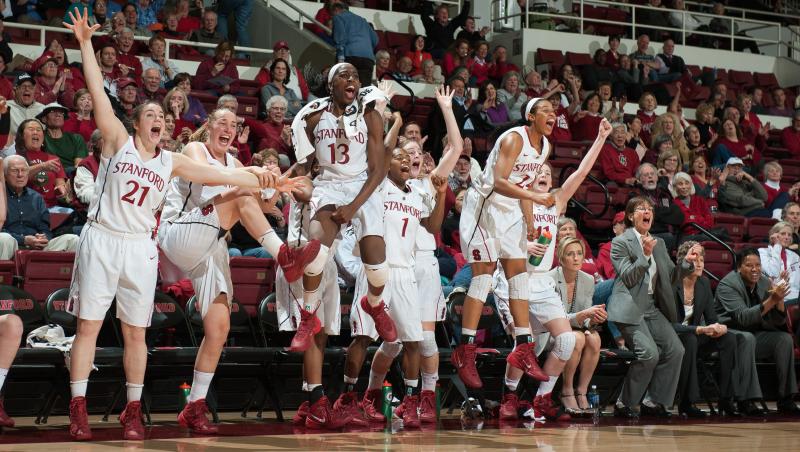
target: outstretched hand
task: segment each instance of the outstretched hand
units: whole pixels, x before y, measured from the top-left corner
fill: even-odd
[[[452,101],[455,90],[451,90],[449,86],[440,85],[435,88],[435,96],[441,110],[452,109]]]
[[[613,128],[608,120],[604,118],[601,122],[599,126],[598,133],[598,138],[601,138],[603,142],[609,136],[613,129]]]
[[[380,90],[385,94],[388,99],[391,99],[396,93],[394,92],[392,83],[388,80],[382,80],[378,82],[377,87]]]
[[[83,13],[73,8],[68,14],[73,24],[62,22],[65,27],[72,30],[77,40],[82,43],[90,40],[94,32],[101,28],[101,24],[97,24],[90,26],[88,23],[88,13],[87,8],[83,7]]]

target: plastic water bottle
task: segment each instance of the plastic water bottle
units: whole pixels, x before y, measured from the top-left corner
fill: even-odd
[[[185,382],[183,382],[179,387],[181,399],[181,409],[186,406],[187,403],[188,405],[189,395],[190,397],[191,386]]]
[[[382,414],[386,417],[387,424],[391,425],[391,423],[393,412],[392,402],[393,398],[393,394],[392,385],[388,381],[384,381],[382,388]]]
[[[598,425],[600,420],[601,413],[600,412],[600,397],[596,385],[592,385],[590,390],[587,395],[588,400],[590,407],[592,410],[592,420],[594,425]]]

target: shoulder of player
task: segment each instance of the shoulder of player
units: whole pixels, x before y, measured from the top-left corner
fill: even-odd
[[[504,152],[513,152],[517,153],[521,152],[524,143],[523,138],[520,131],[513,129],[505,133],[500,143],[500,150]]]
[[[322,110],[315,111],[307,115],[305,119],[307,127],[313,129],[319,122],[325,109],[320,109]]]

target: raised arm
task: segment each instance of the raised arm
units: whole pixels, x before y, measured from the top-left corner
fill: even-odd
[[[129,137],[128,133],[121,121],[115,116],[113,108],[104,88],[102,74],[95,55],[91,41],[92,34],[100,27],[99,23],[89,27],[87,11],[85,7],[82,13],[78,11],[72,11],[68,12],[73,24],[64,23],[65,27],[72,30],[80,46],[84,77],[89,91],[92,96],[94,107],[94,117],[98,128],[102,133],[104,140],[102,155],[107,158],[113,155],[127,142]]]
[[[600,124],[597,137],[587,153],[584,156],[577,170],[570,175],[561,188],[555,195],[556,199],[556,204],[559,214],[563,213],[567,204],[587,176],[590,172],[603,147],[606,140],[612,129],[608,120],[603,119]]]
[[[447,178],[453,170],[463,149],[463,141],[458,124],[452,109],[452,100],[454,93],[449,86],[440,86],[435,88],[435,93],[437,101],[442,112],[445,122],[448,140],[448,144],[444,153],[439,163],[431,173],[431,176],[443,177]]]
[[[191,158],[175,152],[172,156],[173,160],[173,167],[172,176],[180,177],[189,181],[211,185],[228,185],[246,188],[274,188],[280,191],[291,191],[294,187],[294,180],[285,178],[278,179],[270,172],[265,169],[252,167],[245,169],[218,168],[197,162]]]

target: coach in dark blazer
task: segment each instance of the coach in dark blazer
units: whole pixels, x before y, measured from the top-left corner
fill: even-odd
[[[615,416],[631,418],[638,416],[634,409],[641,402],[641,415],[670,417],[665,407],[672,404],[677,387],[684,350],[672,326],[677,320],[676,306],[673,287],[681,277],[691,272],[693,268],[692,262],[697,258],[697,251],[693,248],[677,268],[671,260],[663,241],[650,235],[649,231],[654,219],[653,204],[648,198],[634,197],[628,201],[625,211],[626,232],[612,240],[611,261],[617,275],[608,307],[608,320],[616,322],[628,346],[637,355],[637,360],[631,363],[614,411]]]
[[[705,413],[692,405],[700,398],[697,362],[698,353],[708,354],[718,350],[720,371],[719,378],[720,399],[719,408],[723,414],[732,415],[745,414],[750,416],[764,414],[752,401],[762,398],[755,362],[755,337],[749,332],[728,329],[726,325],[720,324],[714,306],[714,298],[708,278],[703,276],[704,262],[704,249],[700,246],[700,257],[695,260],[694,271],[685,277],[674,286],[678,319],[673,325],[685,349],[678,388],[679,412],[688,417],[705,417]],[[682,260],[688,252],[698,242],[686,241],[678,248],[677,259]],[[738,400],[738,409],[733,405],[733,400]]]
[[[755,349],[756,359],[775,362],[778,381],[777,391],[779,396],[777,407],[779,412],[789,414],[800,414],[800,410],[792,400],[792,396],[798,392],[794,361],[793,340],[786,328],[786,314],[784,298],[788,293],[788,284],[773,287],[770,279],[762,274],[760,256],[757,250],[749,247],[740,251],[737,257],[738,268],[727,275],[720,282],[716,291],[715,308],[721,322],[732,328],[750,332],[755,336],[756,344]]]

